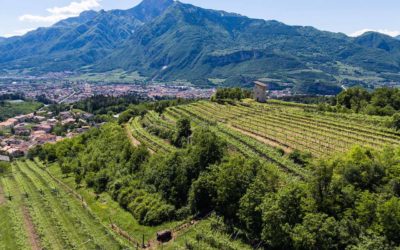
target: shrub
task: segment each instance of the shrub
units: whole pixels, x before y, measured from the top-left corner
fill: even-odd
[[[11,166],[10,163],[6,162],[4,162],[0,161],[0,174],[4,174],[9,172],[11,170]]]

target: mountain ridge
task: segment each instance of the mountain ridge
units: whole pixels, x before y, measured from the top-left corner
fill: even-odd
[[[206,9],[172,0],[146,0],[129,10],[93,11],[84,12],[78,17],[63,20],[48,28],[40,28],[21,37],[10,38],[0,44],[0,67],[6,69],[23,69],[28,68],[35,73],[51,72],[68,70],[76,72],[102,72],[120,69],[129,72],[135,71],[153,80],[167,81],[180,79],[203,85],[211,85],[210,79],[224,79],[227,84],[245,85],[255,79],[265,78],[280,83],[289,83],[301,92],[333,93],[339,91],[342,84],[376,84],[371,81],[366,83],[354,79],[365,74],[372,76],[367,79],[379,79],[379,84],[392,81],[400,80],[400,41],[378,33],[367,33],[359,37],[353,38],[340,33],[321,31],[312,27],[292,26],[273,20],[254,19],[234,13]]]

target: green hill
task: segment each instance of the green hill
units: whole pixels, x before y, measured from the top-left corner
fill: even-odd
[[[20,198],[25,186],[30,196],[22,202],[45,201],[49,197],[54,208],[63,208],[63,202],[68,202],[75,211],[79,211],[75,200],[66,197],[62,200],[47,194],[53,186],[63,192],[64,187],[51,180],[48,171],[79,192],[101,222],[106,221],[105,229],[110,230],[112,222],[133,237],[133,242],[144,240],[149,249],[393,249],[399,248],[400,213],[399,180],[400,134],[386,125],[387,118],[351,113],[320,112],[318,106],[277,101],[261,104],[249,99],[213,102],[204,100],[185,104],[176,103],[157,113],[154,106],[132,105],[127,112],[135,116],[126,123],[110,122],[76,137],[31,150],[29,157],[37,156],[42,161],[18,163],[11,173],[17,178],[0,178],[7,195],[13,182],[29,181],[21,186]],[[40,242],[45,246],[47,236],[73,243],[86,236],[87,231],[77,228],[76,232],[72,230],[75,220],[68,220],[68,216],[84,216],[85,214],[52,213],[53,218],[33,220],[36,229],[44,222],[59,222],[62,228],[49,235],[51,229],[45,227]],[[174,237],[163,245],[156,241],[155,233],[163,229],[170,229]],[[44,210],[46,202],[31,203],[31,212]],[[4,203],[12,208],[20,207],[19,199]],[[100,225],[86,220],[88,229],[101,229]],[[119,245],[111,236],[105,243]],[[46,196],[40,196],[40,190],[46,191]],[[11,216],[14,210],[8,209],[7,215]],[[89,242],[97,245],[103,242]],[[14,219],[15,225],[21,225]],[[82,249],[93,249],[89,246]]]

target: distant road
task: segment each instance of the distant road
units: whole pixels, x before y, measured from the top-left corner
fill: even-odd
[[[60,101],[60,103],[63,103],[64,102],[76,94],[75,90],[74,92]]]

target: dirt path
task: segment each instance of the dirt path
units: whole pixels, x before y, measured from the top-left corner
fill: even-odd
[[[130,139],[131,144],[135,147],[137,147],[141,145],[141,142],[139,141],[135,138],[133,136],[130,130],[129,129],[128,125],[124,125],[126,133],[127,134],[129,139]]]
[[[229,128],[234,130],[243,134],[251,137],[261,142],[271,146],[273,147],[280,148],[287,154],[293,152],[293,149],[287,146],[275,141],[267,139],[267,138],[259,136],[241,129],[234,127],[230,125],[227,125]]]
[[[149,240],[147,246],[143,249],[148,250],[154,250],[159,249],[164,245],[169,245],[174,243],[180,235],[186,232],[195,226],[203,220],[207,219],[212,214],[211,212],[201,218],[193,219],[187,222],[177,226],[175,228],[171,229],[172,234],[172,238],[169,242],[163,243],[160,242],[155,239]]]
[[[40,242],[38,234],[36,232],[33,222],[28,210],[24,205],[22,209],[23,213],[23,218],[25,227],[28,237],[29,243],[31,247],[32,250],[41,250]]]
[[[161,249],[159,248],[163,245],[168,245],[173,244],[174,241],[184,232],[188,230],[200,222],[202,220],[193,220],[189,222],[181,225],[171,230],[172,232],[172,238],[169,242],[163,243],[159,242],[156,238],[154,238],[148,241],[145,248],[142,249],[147,250],[152,250]]]
[[[3,189],[0,184],[0,206],[4,204],[5,203],[6,203],[5,195],[4,194]]]
[[[127,124],[123,127],[125,127],[126,134],[127,134],[131,144],[132,144],[133,147],[137,147],[141,145],[141,142],[134,137],[133,136],[130,130],[129,129],[128,125]],[[156,152],[151,149],[147,147],[148,151],[149,149],[150,154],[156,154],[154,153]]]
[[[6,200],[3,192],[2,186],[0,184],[0,206],[4,204],[5,204]]]

